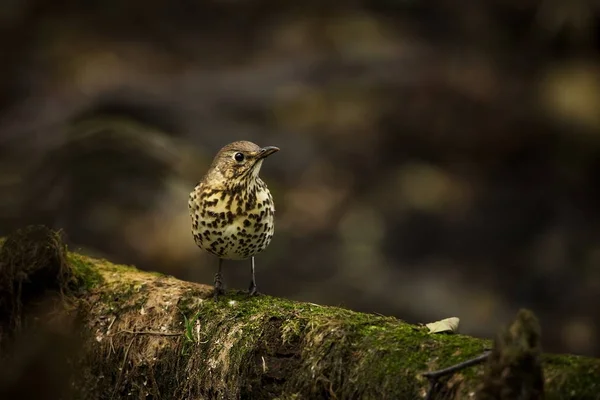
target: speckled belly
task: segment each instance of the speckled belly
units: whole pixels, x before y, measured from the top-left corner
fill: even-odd
[[[237,260],[246,259],[255,255],[265,249],[271,242],[274,231],[274,207],[272,197],[268,190],[256,191],[256,200],[251,203],[251,208],[241,199],[230,201],[219,191],[202,198],[196,193],[192,192],[189,203],[190,215],[192,219],[192,231],[196,244],[201,248],[221,258]]]

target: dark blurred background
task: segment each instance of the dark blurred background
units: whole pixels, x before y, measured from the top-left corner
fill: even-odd
[[[258,287],[268,294],[396,316],[415,323],[460,316],[462,333],[490,336],[521,307],[533,308],[541,320],[546,351],[600,355],[600,99],[599,8],[596,0],[460,0],[384,0],[329,2],[318,1],[216,0],[211,1],[121,0],[87,1],[3,0],[0,15],[0,235],[30,223],[43,223],[66,230],[71,248],[189,280],[211,283],[218,261],[194,247],[187,208],[188,195],[220,147],[240,138],[283,149],[263,164],[262,175],[274,194],[277,210],[277,231],[271,246],[257,258]],[[247,288],[249,262],[226,262],[225,278],[230,287]]]

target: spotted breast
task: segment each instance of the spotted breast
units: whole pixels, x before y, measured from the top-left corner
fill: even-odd
[[[192,230],[196,244],[201,248],[220,258],[236,260],[246,259],[257,254],[266,248],[271,242],[274,231],[274,214],[275,210],[272,196],[266,185],[261,179],[257,178],[244,189],[240,185],[221,190],[204,188],[202,184],[198,185],[190,195],[189,204],[190,212],[193,216]]]

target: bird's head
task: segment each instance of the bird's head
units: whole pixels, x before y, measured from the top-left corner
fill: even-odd
[[[207,176],[207,180],[216,180],[239,181],[250,179],[255,179],[258,175],[264,159],[275,152],[279,151],[279,148],[272,146],[261,147],[249,141],[236,141],[225,146],[218,152],[214,159]]]

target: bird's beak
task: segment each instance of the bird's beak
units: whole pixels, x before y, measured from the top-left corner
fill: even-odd
[[[264,147],[259,150],[257,158],[260,159],[262,159],[280,150],[278,147],[272,146],[267,146],[265,147]]]

